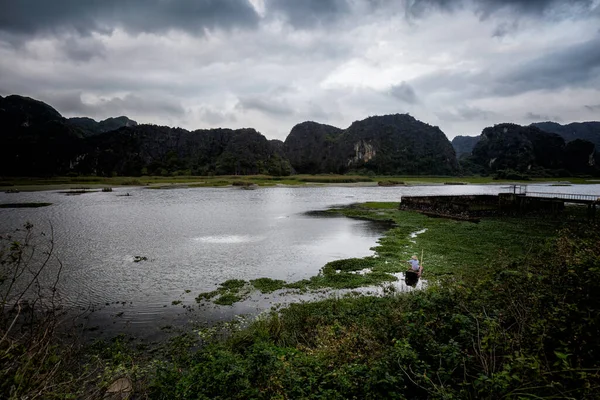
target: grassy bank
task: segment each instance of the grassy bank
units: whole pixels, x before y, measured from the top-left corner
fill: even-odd
[[[175,186],[208,187],[232,186],[237,183],[255,184],[261,186],[288,185],[292,186],[330,184],[366,184],[388,186],[403,184],[409,185],[420,184],[483,184],[512,182],[508,180],[495,180],[491,177],[470,176],[466,177],[405,176],[373,176],[351,175],[327,175],[296,175],[284,177],[276,177],[263,175],[247,176],[175,176],[105,177],[87,176],[42,178],[28,177],[5,177],[0,179],[0,190],[14,189],[23,190],[51,190],[79,188],[96,188],[126,186],[138,186],[161,187]],[[558,181],[578,184],[593,183],[600,182],[583,178],[567,177],[569,178],[551,178],[527,181],[528,184],[539,182]]]

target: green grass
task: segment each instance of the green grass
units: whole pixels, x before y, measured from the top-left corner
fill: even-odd
[[[511,182],[510,180],[495,180],[491,177],[470,176],[464,177],[434,176],[379,176],[341,175],[325,174],[321,175],[297,175],[281,177],[263,175],[241,176],[230,175],[222,176],[165,176],[117,177],[104,177],[90,176],[42,178],[38,177],[4,177],[0,185],[1,189],[39,190],[72,188],[82,184],[92,186],[99,189],[109,186],[153,186],[176,185],[191,187],[216,187],[233,185],[234,182],[264,186],[284,185],[299,186],[314,184],[379,184],[383,186],[400,184],[413,185],[464,183],[471,184],[499,184]],[[568,182],[574,184],[587,184],[598,183],[591,178],[569,177],[558,177],[554,178],[533,178],[527,183],[546,182]]]
[[[363,208],[372,209],[398,209],[400,203],[396,202],[366,202],[361,204],[362,209]]]

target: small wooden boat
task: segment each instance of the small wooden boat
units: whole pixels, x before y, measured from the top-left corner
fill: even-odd
[[[418,272],[416,272],[412,270],[409,270],[405,272],[405,284],[408,286],[415,287],[419,280],[419,277]]]

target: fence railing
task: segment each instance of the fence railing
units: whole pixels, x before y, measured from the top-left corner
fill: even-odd
[[[511,193],[516,194],[523,195],[527,193],[527,186],[525,185],[511,185],[509,186],[505,186],[501,188],[504,190],[503,193]]]
[[[527,192],[526,196],[530,197],[534,197],[553,198],[565,200],[578,200],[585,201],[600,202],[600,196],[596,195],[579,194],[563,193],[534,192]]]

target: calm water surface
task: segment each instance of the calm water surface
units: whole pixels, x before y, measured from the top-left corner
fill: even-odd
[[[145,327],[155,327],[180,315],[182,308],[170,305],[174,299],[191,305],[197,293],[214,289],[217,284],[231,278],[252,279],[262,277],[295,281],[315,275],[324,264],[332,260],[370,255],[384,228],[377,224],[345,218],[321,218],[307,215],[305,212],[364,201],[398,201],[405,195],[464,194],[495,194],[504,189],[499,185],[440,186],[403,187],[347,187],[265,188],[249,191],[232,188],[205,188],[162,190],[150,190],[143,188],[119,188],[111,193],[90,193],[78,196],[69,196],[53,191],[10,194],[0,193],[0,202],[51,202],[52,206],[34,209],[0,209],[0,233],[8,233],[28,221],[44,231],[52,224],[56,245],[56,253],[64,265],[61,287],[67,305],[75,308],[101,306],[97,316],[115,316],[120,306],[124,312],[122,322]],[[531,185],[530,191],[583,193],[600,195],[600,185],[578,185],[566,187]],[[215,307],[210,313],[220,315],[246,310],[249,305],[232,307]],[[148,257],[148,261],[134,262],[134,256]]]

